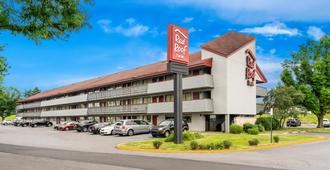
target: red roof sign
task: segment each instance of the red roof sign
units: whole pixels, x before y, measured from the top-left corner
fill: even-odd
[[[189,62],[188,41],[188,30],[184,28],[174,25],[169,25],[168,28],[168,42],[167,57],[167,61],[178,62],[186,64],[190,63]]]

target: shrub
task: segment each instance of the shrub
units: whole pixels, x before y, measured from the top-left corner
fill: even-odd
[[[216,148],[214,143],[209,143],[208,145],[207,143],[207,148],[210,150],[215,150]]]
[[[261,124],[257,124],[257,125],[259,132],[264,132],[265,130],[264,126]]]
[[[174,133],[171,133],[165,140],[165,142],[173,142],[174,140]]]
[[[252,128],[254,125],[250,123],[246,123],[244,124],[243,125],[243,129],[245,133],[248,133],[248,129]]]
[[[190,144],[191,149],[193,150],[197,150],[198,148],[198,142],[196,141],[191,141]]]
[[[243,132],[243,128],[239,125],[233,124],[230,126],[230,133],[235,134],[239,134]]]
[[[219,142],[215,144],[215,149],[220,149],[220,150],[224,149],[224,143],[223,142]]]
[[[230,149],[231,145],[232,147],[232,142],[228,140],[224,140],[223,143],[224,149]]]
[[[254,135],[258,135],[259,133],[259,131],[257,127],[253,127],[253,128],[248,129],[248,134]]]
[[[199,143],[198,148],[202,150],[208,149],[208,145],[204,144],[200,144]]]
[[[279,136],[274,136],[273,138],[275,143],[279,143],[280,139]]]
[[[250,140],[249,139],[248,144],[251,146],[257,146],[259,144],[259,140],[255,138]]]
[[[158,140],[154,140],[156,141],[153,141],[153,145],[155,149],[159,149],[162,144],[162,142]]]
[[[190,141],[198,139],[205,137],[199,133],[195,132],[186,131],[184,132],[183,133],[183,140],[186,141]],[[165,140],[165,142],[173,142],[174,140],[174,133],[171,133]]]
[[[262,117],[258,117],[256,121],[256,124],[261,124],[265,129],[265,130],[269,131],[271,126],[271,117],[269,116],[266,117],[266,116]],[[272,122],[272,126],[273,130],[279,129],[280,128],[280,124],[278,120],[273,118]]]

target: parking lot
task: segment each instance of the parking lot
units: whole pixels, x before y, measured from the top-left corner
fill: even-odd
[[[108,153],[119,152],[115,148],[116,145],[120,143],[124,143],[132,141],[141,140],[152,138],[151,134],[143,134],[131,136],[123,136],[113,135],[104,136],[81,132],[76,132],[75,130],[69,131],[57,131],[49,127],[40,127],[34,128],[28,127],[2,126],[0,126],[0,143],[4,143],[8,144],[29,146],[33,146],[49,148],[71,150],[81,151],[98,152]]]
[[[185,167],[191,168],[193,166],[197,167],[207,163],[207,166],[212,167],[229,166],[235,169],[245,168],[252,165],[252,169],[259,169],[256,167],[287,169],[297,169],[301,170],[318,169],[328,169],[330,166],[329,160],[330,144],[329,140],[324,141],[271,149],[259,150],[242,152],[224,153],[196,153],[186,154],[164,153],[156,153],[134,152],[122,151],[115,149],[116,144],[152,138],[150,134],[146,134],[130,136],[106,136],[94,135],[87,133],[79,133],[75,131],[57,131],[49,127],[39,127],[35,128],[27,127],[0,126],[0,149],[5,150],[12,147],[15,149],[6,152],[17,154],[22,152],[26,154],[31,152],[41,157],[58,155],[59,158],[64,151],[52,153],[53,150],[44,151],[43,148],[64,150],[68,151],[79,151],[82,153],[67,153],[66,160],[80,159],[79,156],[72,157],[72,155],[82,155],[89,153],[86,157],[92,153],[96,155],[86,160],[82,159],[83,162],[101,162],[101,164],[108,163],[112,165],[121,167],[126,164],[131,168],[137,168],[146,167],[146,169],[155,169],[153,162],[159,161],[159,164],[163,164],[165,170],[167,164],[176,163]],[[35,147],[37,148],[15,148],[15,146],[1,144],[9,144],[14,145]],[[7,158],[1,150],[0,152],[3,159]],[[329,137],[330,135],[326,134],[313,134]],[[85,165],[92,167],[99,167],[95,165]],[[132,159],[128,164],[124,161]],[[75,166],[79,170],[80,164]],[[22,157],[22,160],[31,158]],[[71,166],[71,162],[67,162],[67,164]],[[97,154],[107,154],[101,156]],[[113,158],[117,158],[116,162]],[[113,167],[109,169],[117,169]],[[9,160],[13,159],[10,156]]]

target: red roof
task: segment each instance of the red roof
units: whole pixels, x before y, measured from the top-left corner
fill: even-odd
[[[107,86],[114,84],[119,83],[130,81],[137,79],[145,78],[162,74],[165,74],[167,71],[167,65],[166,61],[156,63],[147,65],[124,71],[113,74],[108,75],[80,82],[64,86],[47,91],[31,96],[25,99],[21,100],[21,102],[25,102],[43,99],[44,98],[66,94],[85,90]],[[208,59],[202,60],[201,57],[201,53],[197,52],[190,55],[190,59],[189,68],[204,67],[212,67],[212,59]]]
[[[236,32],[230,32],[217,38],[201,46],[202,48],[206,50],[222,56],[224,57],[228,57],[231,54],[238,50],[242,47],[250,42],[255,40],[255,37],[254,37],[244,34]]]

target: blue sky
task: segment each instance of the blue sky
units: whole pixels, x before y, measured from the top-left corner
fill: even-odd
[[[327,8],[330,6],[330,1],[322,0],[318,1],[304,0],[297,1],[275,0],[266,1],[262,0],[235,0],[231,1],[219,0],[215,1],[197,0],[130,1],[126,0],[118,1],[95,0],[94,6],[88,8],[92,28],[85,28],[72,34],[68,40],[44,41],[37,45],[33,42],[21,36],[15,36],[5,33],[0,34],[0,43],[7,45],[1,55],[6,57],[10,66],[9,74],[5,79],[5,86],[13,86],[23,90],[37,86],[44,90],[132,68],[139,66],[164,60],[166,55],[166,29],[168,24],[173,23],[188,28],[190,32],[190,52],[198,51],[201,44],[209,41],[218,36],[230,31],[236,31],[252,35],[257,38],[257,61],[269,80],[267,87],[274,87],[278,82],[281,69],[281,63],[284,59],[289,58],[291,52],[297,50],[299,45],[309,39],[318,40],[324,35],[330,33],[330,16]]]

